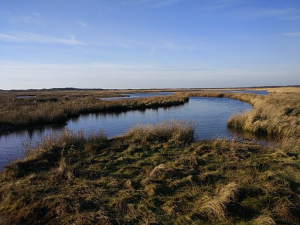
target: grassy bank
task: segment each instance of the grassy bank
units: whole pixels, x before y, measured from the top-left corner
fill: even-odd
[[[272,136],[281,139],[289,139],[293,138],[296,140],[300,138],[300,94],[296,92],[282,92],[276,93],[276,92],[270,94],[264,98],[256,102],[253,106],[253,110],[242,114],[235,114],[228,120],[227,125],[235,128],[252,132],[252,133],[261,134]]]
[[[103,133],[93,134],[86,136],[81,132],[77,133],[67,132],[59,136],[53,136],[46,139],[34,149],[27,149],[26,157],[22,160],[12,163],[4,169],[0,176],[0,224],[164,224],[300,224],[300,168],[299,164],[300,152],[290,153],[281,148],[264,147],[250,143],[240,143],[232,141],[218,140],[193,142],[193,124],[185,121],[172,121],[154,125],[140,125],[133,128],[123,136],[108,140]]]
[[[27,93],[22,95],[31,96],[37,96],[33,98],[18,98],[20,93],[9,92],[4,94],[0,93],[1,98],[0,109],[0,131],[11,130],[15,130],[23,128],[38,126],[42,126],[46,124],[56,124],[66,122],[68,118],[78,116],[83,113],[87,113],[113,111],[124,111],[129,110],[162,107],[177,105],[182,104],[188,101],[187,97],[170,96],[133,99],[112,100],[112,101],[101,100],[100,97],[116,96],[116,93],[99,92],[88,92],[70,93],[66,92],[50,93]]]
[[[207,92],[203,92],[179,93],[179,94],[187,96],[210,97],[222,97],[235,99],[250,103],[253,107],[253,110],[243,113],[239,113],[235,114],[227,121],[227,125],[236,129],[251,132],[260,135],[268,135],[273,137],[282,139],[287,138],[300,138],[300,88],[270,88],[267,90],[271,93],[266,96],[250,94],[238,93]]]
[[[179,96],[192,97],[206,97],[225,98],[229,98],[238,100],[249,103],[252,105],[253,105],[257,102],[264,99],[266,97],[262,95],[257,95],[249,93],[236,93],[222,92],[221,90],[219,91],[211,91],[191,92],[180,92],[174,93]]]

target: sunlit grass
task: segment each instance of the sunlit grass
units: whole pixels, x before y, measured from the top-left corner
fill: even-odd
[[[129,130],[125,135],[108,140],[103,132],[86,135],[82,132],[67,132],[46,137],[35,147],[27,146],[25,158],[11,163],[0,173],[0,224],[34,224],[38,222],[42,224],[247,224],[300,224],[300,181],[299,94],[295,88],[281,90],[265,96],[258,96],[253,94],[200,92],[180,93],[179,96],[226,97],[248,102],[253,105],[253,110],[240,114],[233,115],[228,122],[230,126],[255,133],[271,135],[279,140],[275,146],[262,146],[247,141],[239,142],[227,140],[216,140],[193,142],[194,127],[192,122],[178,120],[164,122],[154,125],[138,125]],[[70,98],[64,102],[74,114],[95,111],[95,98],[90,96],[83,98]],[[114,110],[122,105],[133,108],[140,104],[146,107],[153,106],[159,101],[168,103],[167,98],[144,99],[140,102],[134,101],[116,101],[118,105]],[[46,100],[43,106],[57,104]],[[5,100],[1,107],[1,113],[7,106]],[[32,104],[23,102],[22,108]]]
[[[299,151],[289,152],[280,147],[265,147],[251,143],[243,143],[225,140],[217,140],[192,142],[193,124],[187,121],[167,121],[154,125],[139,125],[133,128],[125,135],[108,140],[102,132],[87,136],[82,132],[67,132],[45,138],[34,148],[27,149],[26,157],[7,166],[0,175],[0,221],[7,224],[34,224],[38,221],[43,224],[142,224],[147,223],[174,224],[300,224],[300,184]]]
[[[14,96],[11,92],[0,93],[1,100],[0,105],[0,131],[11,130],[16,130],[22,128],[27,128],[37,126],[42,126],[48,124],[59,124],[64,123],[71,117],[76,117],[83,113],[88,113],[114,111],[121,111],[171,106],[183,104],[188,101],[188,97],[172,96],[159,96],[146,98],[111,100],[112,101],[101,100],[100,97],[117,96],[121,94],[101,92],[99,93],[92,92],[66,93],[62,92],[44,93],[37,93],[37,98],[24,98],[18,99],[19,94],[15,92]],[[31,93],[27,93],[28,96]]]

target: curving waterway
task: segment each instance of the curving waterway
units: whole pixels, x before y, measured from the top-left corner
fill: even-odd
[[[24,143],[36,143],[44,136],[53,133],[61,132],[66,129],[75,131],[82,130],[87,134],[92,130],[96,131],[100,129],[104,131],[109,138],[126,133],[129,128],[139,123],[145,124],[148,123],[154,124],[166,120],[181,119],[193,121],[195,126],[195,134],[196,140],[219,138],[231,138],[236,135],[227,128],[226,122],[229,117],[236,112],[242,112],[253,109],[251,105],[240,101],[227,98],[216,98],[190,97],[190,101],[184,104],[185,105],[154,109],[138,110],[134,110],[125,112],[111,113],[95,113],[86,115],[82,115],[78,118],[70,119],[66,125],[57,127],[52,126],[39,129],[14,132],[0,136],[0,170],[11,161],[18,158],[22,158],[24,154]],[[142,97],[147,97],[154,94],[134,94],[128,98]],[[156,93],[153,95],[166,95],[171,93]]]

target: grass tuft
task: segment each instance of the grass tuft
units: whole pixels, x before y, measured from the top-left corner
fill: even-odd
[[[260,216],[253,221],[253,224],[262,225],[276,225],[276,223],[270,216],[264,215],[262,215]]]
[[[130,129],[126,135],[126,137],[132,141],[132,143],[141,144],[145,144],[149,142],[162,142],[169,141],[173,142],[178,145],[184,145],[189,143],[194,140],[194,127],[193,123],[185,120],[175,120],[171,121],[166,121],[152,125],[153,124],[142,125],[140,124]]]
[[[169,121],[154,125],[139,125],[129,131],[126,135],[107,140],[105,134],[95,132],[87,135],[82,132],[68,132],[50,135],[34,147],[27,146],[27,153],[24,159],[13,162],[0,173],[0,224],[156,224],[284,224],[291,225],[300,224],[300,153],[297,129],[297,100],[292,96],[296,93],[288,93],[279,92],[266,97],[258,97],[254,95],[235,95],[231,97],[247,100],[254,106],[254,110],[246,114],[244,122],[239,124],[244,128],[248,126],[260,129],[262,133],[273,127],[275,128],[274,134],[281,136],[282,143],[271,146],[264,146],[249,142],[239,142],[232,140],[205,140],[193,143],[193,125],[186,121]],[[263,108],[259,108],[261,103],[266,103],[266,114]],[[230,97],[226,94],[217,94],[221,97]],[[291,122],[289,127],[284,118]],[[281,112],[282,105],[287,105]]]

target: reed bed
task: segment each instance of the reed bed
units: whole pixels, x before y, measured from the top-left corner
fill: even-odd
[[[270,88],[267,90],[271,93],[266,96],[242,93],[232,93],[212,92],[204,92],[175,93],[179,95],[190,97],[194,96],[199,97],[206,97],[229,98],[234,99],[249,103],[253,106],[253,110],[242,113],[237,113],[231,116],[227,121],[227,125],[238,130],[242,130],[254,133],[260,135],[268,135],[278,139],[292,139],[290,138],[298,139],[300,135],[300,87],[295,87],[291,88]]]
[[[12,95],[11,93],[7,94],[5,99],[2,94],[3,101],[0,105],[0,131],[11,130],[15,130],[26,127],[42,126],[46,124],[58,124],[66,122],[71,117],[76,117],[83,113],[91,113],[113,111],[123,111],[137,109],[164,107],[183,104],[189,100],[185,97],[175,96],[154,97],[148,98],[115,100],[108,101],[99,99],[100,94],[95,94],[95,93],[88,95],[87,91],[82,93],[74,93],[66,95],[65,93],[56,93],[52,94],[46,93],[38,94],[36,98],[26,98],[20,99],[16,98],[17,94],[15,94],[11,100]],[[28,93],[25,95],[33,94],[35,93]],[[107,97],[107,92],[106,95],[100,95]]]
[[[288,153],[280,147],[266,147],[251,143],[222,140],[191,142],[192,124],[187,121],[168,121],[158,124],[133,127],[126,135],[107,140],[102,132],[88,136],[81,132],[76,133],[68,132],[46,138],[32,150],[30,146],[24,159],[13,162],[4,169],[0,175],[0,224],[145,224],[149,223],[166,224],[300,224],[300,182],[299,151]],[[185,144],[174,141],[174,133],[187,137]],[[147,137],[140,141],[140,132],[144,132]]]
[[[233,116],[228,125],[256,133],[274,135],[281,138],[281,143],[273,146],[262,146],[247,141],[239,142],[227,140],[193,141],[194,127],[190,121],[168,121],[154,125],[136,125],[125,135],[108,140],[102,132],[86,135],[82,132],[74,133],[70,132],[49,136],[33,148],[28,145],[25,158],[11,163],[0,173],[0,224],[152,224],[286,224],[291,225],[300,224],[300,171],[299,162],[300,156],[299,145],[299,93],[290,90],[286,92],[282,91],[264,96],[250,94],[198,92],[180,93],[178,98],[185,98],[189,96],[216,97],[228,97],[248,102],[254,106],[252,111]],[[74,106],[75,110],[70,110],[74,115],[95,110],[94,97],[86,96],[66,100],[63,105]],[[117,104],[117,108],[123,104],[126,109],[139,105],[133,101],[122,101]],[[157,104],[157,99],[143,99],[145,106],[153,105],[151,101]],[[20,108],[31,104],[35,104],[33,100],[26,100]],[[62,102],[47,101],[42,104],[57,104]],[[4,103],[0,109],[5,109]],[[165,102],[167,97],[160,100]]]
[[[191,121],[181,120],[176,120],[171,121],[165,121],[154,125],[150,124],[145,124],[147,125],[140,124],[130,129],[126,135],[126,137],[134,143],[144,144],[150,142],[168,141],[167,140],[173,141],[176,143],[186,144],[192,142],[194,139],[194,125]]]
[[[190,97],[206,97],[225,98],[229,98],[238,100],[249,103],[252,105],[254,105],[265,98],[265,96],[252,94],[253,93],[234,93],[222,92],[221,90],[219,91],[211,91],[191,92],[179,92],[175,93],[176,95]]]
[[[300,138],[300,98],[299,94],[295,93],[286,93],[280,94],[276,93],[272,93],[255,103],[252,111],[241,114],[238,113],[230,117],[228,121],[227,120],[227,125],[235,128],[252,132],[258,134],[270,135],[271,136],[283,139],[289,137]]]

